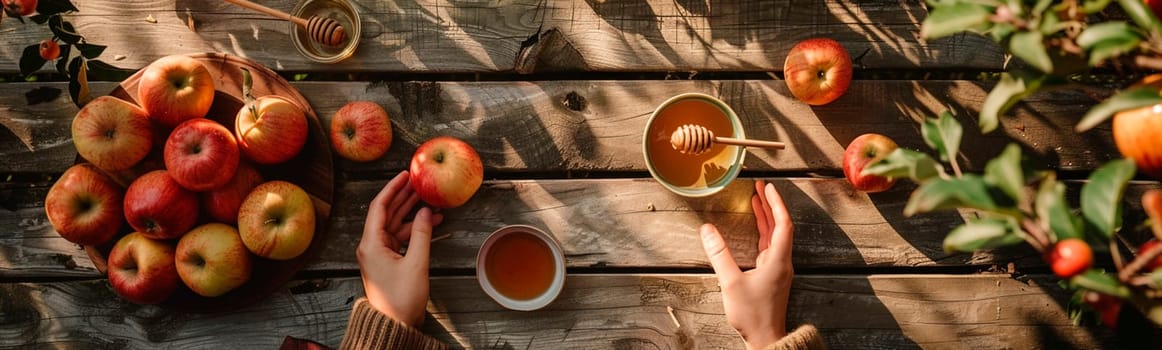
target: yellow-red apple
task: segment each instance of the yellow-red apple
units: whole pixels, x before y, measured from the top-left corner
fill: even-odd
[[[896,179],[870,174],[861,174],[866,166],[882,159],[898,148],[897,144],[887,136],[871,133],[859,136],[850,143],[844,153],[842,167],[846,178],[856,190],[872,193],[885,191],[895,185]]]
[[[75,146],[79,155],[99,168],[109,171],[117,171],[129,168],[143,159],[149,154],[153,143],[154,133],[147,114],[144,110],[130,103],[112,96],[102,96],[94,99],[78,112],[71,125],[71,132]]]
[[[199,207],[197,195],[181,186],[170,176],[166,170],[155,170],[141,176],[132,182],[126,192],[124,199],[124,211],[125,217],[131,226],[137,231],[150,238],[157,239],[172,239],[177,238],[186,233],[196,222]]]
[[[810,105],[824,105],[837,99],[845,92],[849,85],[852,77],[852,62],[846,50],[837,41],[827,38],[813,38],[798,42],[789,52],[784,63],[784,74],[787,86],[793,95],[801,101]]]
[[[336,112],[332,118],[330,128],[330,132],[332,147],[338,155],[353,161],[365,162],[380,158],[389,148],[392,141],[392,130],[389,118],[385,110],[376,103],[368,101],[357,101],[348,103]]]
[[[251,268],[250,253],[244,245],[237,230],[232,226],[220,223],[209,223],[193,228],[177,242],[176,255],[177,272],[184,283],[197,294],[207,297],[218,297],[244,284],[251,277]]]
[[[239,209],[243,200],[255,187],[264,182],[262,175],[252,166],[245,162],[240,162],[231,180],[225,185],[209,191],[200,193],[200,197],[203,211],[215,221],[232,224],[237,223]]]
[[[215,121],[203,118],[187,120],[176,127],[167,139],[164,150],[164,159],[166,167],[173,179],[187,189],[197,192],[206,191],[221,187],[231,180],[239,164],[239,149],[234,135],[225,127]]]
[[[236,134],[241,152],[249,159],[260,164],[277,164],[291,159],[301,151],[306,141],[309,125],[304,111],[296,104],[280,96],[269,95],[258,98],[240,109],[235,122]]]
[[[483,176],[482,162],[474,148],[462,140],[449,136],[441,136],[429,140],[419,146],[411,159],[410,168],[410,184],[422,200],[436,208],[453,208],[465,204],[482,184]]]
[[[122,188],[111,179],[90,164],[77,164],[67,169],[50,189],[45,199],[45,212],[49,221],[53,227],[62,237],[71,242],[84,245],[98,245],[106,243],[114,238],[122,226],[123,211],[122,206],[123,195]]]
[[[115,292],[123,298],[137,304],[157,304],[166,300],[179,286],[180,281],[175,262],[174,249],[171,243],[151,239],[140,233],[136,232],[122,237],[113,247],[108,257],[108,278]]]
[[[307,250],[313,238],[316,221],[315,208],[309,195],[301,187],[289,182],[276,180],[261,184],[248,194],[241,205],[238,215],[238,226],[241,238],[246,247],[257,256],[275,260],[287,260],[297,257]]]
[[[143,109],[147,111],[154,122],[167,129],[172,128],[189,119],[204,117],[212,106],[215,90],[215,79],[201,62],[191,57],[183,55],[173,55],[158,59],[147,66],[141,76],[138,93],[138,99]]]

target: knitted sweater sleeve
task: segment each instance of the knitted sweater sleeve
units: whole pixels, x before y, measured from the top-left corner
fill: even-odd
[[[826,347],[817,329],[811,325],[802,325],[792,332],[778,341],[765,347],[764,350],[825,350]]]
[[[409,349],[440,350],[447,349],[447,345],[422,333],[418,330],[398,322],[383,314],[370,305],[366,298],[360,298],[356,303],[351,313],[345,335],[339,348],[343,350],[370,349]]]

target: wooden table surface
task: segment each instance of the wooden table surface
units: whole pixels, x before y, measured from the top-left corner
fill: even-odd
[[[387,108],[396,137],[385,157],[367,164],[336,160],[335,197],[324,253],[281,290],[258,304],[223,313],[187,313],[121,301],[81,248],[62,239],[49,225],[42,206],[47,189],[77,156],[68,129],[76,110],[63,81],[0,82],[0,234],[0,348],[273,348],[288,334],[338,346],[354,299],[363,295],[355,255],[368,202],[390,177],[405,168],[418,143],[440,134],[460,137],[476,147],[485,164],[485,184],[466,206],[448,211],[436,233],[452,236],[433,244],[431,301],[423,331],[460,348],[741,348],[741,339],[724,320],[720,291],[699,242],[697,227],[705,221],[718,224],[741,266],[753,266],[757,237],[749,202],[756,177],[773,181],[788,203],[795,228],[793,260],[796,271],[788,324],[815,323],[832,348],[1116,348],[1118,339],[1106,329],[1073,326],[1066,311],[1070,293],[1060,287],[1038,256],[1028,247],[965,254],[943,252],[942,238],[974,212],[967,210],[903,217],[902,210],[914,185],[904,181],[888,192],[870,195],[852,190],[842,177],[842,149],[860,133],[888,134],[902,146],[925,151],[918,122],[951,107],[965,127],[961,165],[976,172],[1009,141],[1020,144],[1037,165],[1061,171],[1074,201],[1085,173],[1118,156],[1108,125],[1080,135],[1071,128],[1095,100],[1076,90],[1037,93],[1018,105],[995,132],[981,136],[974,119],[990,87],[977,73],[1004,70],[1005,52],[982,36],[960,35],[930,42],[919,40],[919,24],[928,13],[919,1],[665,1],[659,0],[353,1],[363,17],[361,45],[353,58],[331,65],[311,63],[290,46],[289,24],[214,0],[74,0],[80,11],[68,17],[90,42],[109,46],[100,58],[121,68],[138,69],[163,55],[218,51],[254,60],[299,81],[293,82],[327,126],[332,114],[348,101],[372,100]],[[642,130],[655,105],[685,91],[719,96],[739,114],[750,137],[789,142],[785,151],[754,150],[747,156],[742,176],[721,193],[697,200],[670,193],[650,178],[640,152]],[[507,224],[531,224],[547,230],[562,242],[569,273],[565,291],[551,307],[535,312],[506,311],[487,297],[474,281],[475,252],[488,233]],[[856,79],[842,99],[814,108],[797,101],[778,78],[786,52],[796,41],[817,36],[836,38],[857,61]],[[0,73],[15,78],[21,49],[51,35],[46,27],[5,20],[0,27]],[[51,102],[29,105],[24,93],[44,86],[65,91]],[[1127,201],[1127,226],[1142,222],[1138,202]],[[290,11],[295,0],[266,0],[264,5]],[[1127,199],[1159,184],[1134,182]],[[93,82],[92,92],[108,93],[116,82]]]

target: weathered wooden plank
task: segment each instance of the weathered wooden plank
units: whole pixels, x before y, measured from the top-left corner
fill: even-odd
[[[781,71],[787,50],[800,40],[818,36],[834,37],[854,57],[862,55],[859,66],[870,69],[1002,69],[1005,59],[1001,48],[982,36],[964,35],[928,42],[919,39],[920,23],[928,13],[920,1],[853,2],[849,1],[808,2],[753,0],[724,3],[656,0],[629,2],[550,0],[525,0],[498,2],[448,2],[425,0],[404,2],[354,1],[362,17],[361,46],[353,58],[336,65],[312,63],[296,51],[290,39],[290,24],[221,2],[181,0],[115,1],[76,1],[80,12],[68,17],[89,42],[109,46],[101,58],[123,68],[137,69],[162,56],[176,53],[223,52],[251,58],[278,70],[313,71],[467,72],[594,71]],[[5,50],[0,50],[0,72],[16,72],[22,48],[51,36],[46,27],[6,21]],[[290,11],[297,1],[275,0],[262,2],[273,8]]]
[[[752,150],[744,163],[746,170],[839,173],[845,145],[861,134],[875,132],[894,138],[902,147],[928,150],[919,133],[919,122],[952,107],[966,128],[960,160],[964,169],[979,170],[1009,142],[1018,142],[1039,166],[1067,170],[1090,170],[1119,155],[1107,125],[1080,135],[1072,131],[1077,119],[1094,104],[1085,94],[1073,91],[1042,92],[1032,95],[1014,109],[1013,116],[1003,118],[998,131],[981,136],[975,118],[990,86],[964,81],[855,81],[843,98],[823,107],[811,107],[792,98],[783,81],[611,81],[338,83],[307,82],[294,84],[310,102],[327,129],[331,115],[350,100],[372,100],[384,106],[393,120],[395,137],[392,148],[382,159],[364,164],[339,161],[338,168],[351,172],[377,174],[406,168],[417,145],[436,135],[454,135],[471,143],[481,155],[489,172],[566,172],[647,171],[641,153],[641,134],[653,108],[672,96],[687,92],[700,92],[723,98],[743,120],[748,137],[789,142],[786,151]],[[76,159],[68,128],[76,111],[65,93],[51,102],[28,106],[23,93],[42,86],[66,89],[62,83],[0,83],[0,107],[8,109],[0,115],[0,159],[0,172],[61,172]],[[111,84],[94,84],[94,91],[108,92]]]
[[[752,179],[740,179],[721,193],[706,199],[689,199],[674,195],[649,179],[624,179],[620,180],[567,180],[489,181],[464,207],[443,211],[448,219],[434,231],[451,236],[433,244],[431,267],[438,269],[474,269],[476,251],[489,233],[507,224],[528,224],[542,228],[559,238],[570,268],[708,268],[708,264],[696,230],[705,221],[718,225],[740,265],[753,267],[758,239],[748,197],[754,192]],[[1025,246],[970,254],[943,252],[942,244],[945,235],[974,213],[970,211],[933,213],[906,218],[901,214],[913,185],[901,183],[888,192],[870,195],[853,191],[840,179],[794,179],[774,179],[789,208],[796,230],[793,254],[794,265],[801,268],[830,268],[975,266],[983,270],[994,264],[1016,263],[1018,267],[1044,268],[1040,256]],[[58,237],[45,218],[39,201],[28,201],[25,208],[0,211],[0,227],[12,228],[0,233],[0,277],[98,276],[94,267],[82,250]],[[319,259],[306,268],[314,271],[353,270],[358,268],[354,253],[361,236],[367,205],[383,185],[385,180],[349,182],[337,189],[327,241]],[[1137,183],[1129,187],[1125,199],[1126,227],[1134,227],[1145,219],[1139,204],[1142,191],[1160,186],[1156,183]],[[1068,193],[1075,203],[1080,186],[1079,182],[1069,182]],[[1144,241],[1146,232],[1126,232],[1133,241]]]
[[[819,327],[830,348],[914,348],[1094,348],[1119,347],[1110,331],[1073,326],[1064,308],[1068,295],[1045,276],[1018,281],[1006,275],[817,275],[796,277],[791,291],[788,324],[812,323]],[[424,332],[457,347],[476,348],[741,348],[741,340],[724,319],[717,280],[711,275],[570,275],[562,295],[548,308],[533,312],[508,311],[491,301],[479,288],[472,277],[433,277]],[[341,342],[353,298],[363,295],[359,278],[337,278],[284,290],[253,306],[218,314],[178,313],[151,306],[137,306],[116,298],[105,280],[52,283],[0,283],[0,347],[101,348],[270,348],[279,345],[285,335],[312,339],[335,347]]]

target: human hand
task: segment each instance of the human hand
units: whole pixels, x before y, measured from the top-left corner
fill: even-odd
[[[793,226],[786,208],[780,196],[773,186],[760,180],[755,183],[756,193],[751,200],[759,234],[759,252],[754,269],[744,272],[740,270],[717,228],[711,224],[704,224],[701,228],[702,243],[718,279],[722,290],[725,313],[728,323],[740,333],[748,349],[760,349],[786,336],[786,313],[793,273],[790,256],[793,236]]]
[[[356,252],[367,299],[374,308],[395,320],[416,328],[422,323],[429,295],[429,258],[432,227],[442,222],[442,215],[433,213],[426,207],[420,209],[412,222],[403,222],[404,218],[419,201],[419,196],[410,188],[408,171],[403,171],[388,183],[371,202],[366,217],[362,238]],[[409,241],[406,257],[400,253],[404,241]]]

